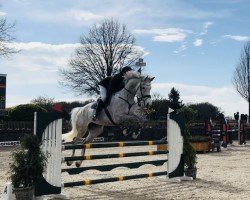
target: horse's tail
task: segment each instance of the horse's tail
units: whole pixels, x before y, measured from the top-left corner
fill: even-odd
[[[76,121],[77,113],[80,111],[78,110],[82,108],[80,107],[76,107],[78,108],[74,108],[71,112],[71,120],[72,130],[69,132],[65,134],[63,134],[62,138],[64,142],[69,142],[73,141],[73,139],[77,136],[78,132],[76,126]]]

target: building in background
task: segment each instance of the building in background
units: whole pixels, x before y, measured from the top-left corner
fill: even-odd
[[[6,79],[7,75],[5,74],[0,74],[0,119],[1,119],[5,116],[6,112],[5,113],[6,103]]]

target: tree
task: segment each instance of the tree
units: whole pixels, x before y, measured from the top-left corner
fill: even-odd
[[[149,109],[150,109],[150,111],[148,115],[151,120],[162,120],[167,119],[168,110],[169,104],[167,99],[163,97],[159,94],[158,93],[154,93],[152,96],[152,104]]]
[[[98,86],[98,82],[104,78],[118,72],[123,66],[128,65],[133,65],[138,58],[142,56],[143,52],[135,48],[135,39],[133,35],[128,31],[125,25],[122,25],[117,21],[113,19],[106,19],[99,24],[95,24],[89,31],[89,35],[83,35],[80,39],[80,47],[76,49],[74,56],[70,58],[69,64],[69,68],[61,70],[62,81],[60,83],[65,86],[73,90],[76,94],[80,94],[86,93],[90,95],[95,94],[99,94]]]
[[[53,110],[52,109],[52,107],[55,103],[54,98],[50,98],[45,95],[46,96],[40,96],[32,100],[31,99],[31,104],[35,104],[40,106],[46,110],[49,111]]]
[[[202,121],[209,120],[210,118],[214,119],[218,117],[221,113],[219,108],[207,102],[203,103],[192,104],[188,105],[189,108],[193,108],[191,109],[198,111],[196,120],[198,121]]]
[[[9,54],[16,53],[19,51],[9,45],[10,43],[10,42],[14,41],[15,38],[14,37],[12,34],[13,30],[15,26],[15,24],[8,24],[6,19],[4,18],[0,18],[0,57],[3,56],[8,56]]]
[[[250,41],[246,43],[241,53],[240,60],[239,58],[239,63],[237,64],[234,72],[232,81],[235,88],[238,93],[247,101],[249,106],[248,115],[250,115]]]
[[[180,95],[178,90],[177,90],[173,87],[170,92],[168,96],[169,96],[169,106],[176,111],[176,110],[181,108],[185,105],[184,104],[183,105],[181,100],[180,102]]]

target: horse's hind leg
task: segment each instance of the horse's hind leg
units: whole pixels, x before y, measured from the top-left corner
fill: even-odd
[[[91,124],[89,126],[89,133],[84,142],[86,144],[92,142],[94,138],[95,138],[103,132],[103,127],[105,127],[101,125]],[[81,161],[77,161],[76,163],[76,167],[80,167],[83,161],[82,159]],[[87,149],[83,148],[81,152],[81,156],[84,156],[85,154],[85,150]]]
[[[73,162],[74,161],[67,161],[66,164],[67,166],[71,166]],[[75,154],[75,149],[73,149],[72,152],[71,156],[72,158]]]
[[[87,127],[83,127],[85,126],[81,127],[77,127],[78,134],[77,135],[73,140],[73,145],[78,143],[82,143],[81,144],[85,142],[82,140],[82,137],[86,134],[87,130]],[[75,155],[76,150],[74,148],[72,151],[71,157],[74,157]],[[68,161],[65,163],[69,166],[72,165],[73,161]]]
[[[79,138],[74,138],[72,144],[73,145],[78,143],[79,142],[84,143],[84,141]],[[71,166],[73,162],[74,161],[68,161],[66,162],[67,166]],[[72,152],[71,157],[74,157],[75,155],[75,151],[77,150],[73,149]]]

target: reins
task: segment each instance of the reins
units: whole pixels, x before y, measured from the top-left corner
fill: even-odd
[[[141,105],[141,103],[139,102],[144,101],[144,102],[149,98],[151,98],[151,95],[144,95],[142,92],[142,88],[141,83],[140,81],[140,85],[137,89],[135,93],[130,92],[125,86],[124,89],[126,91],[133,97],[135,96],[139,88],[140,90],[141,97],[138,97],[137,95],[137,102],[140,107]],[[136,102],[133,101],[133,103],[130,103],[128,100],[128,98],[126,99],[120,96],[119,97],[119,98],[126,102],[128,105],[128,115],[130,111],[134,104],[135,106]]]
[[[122,97],[120,95],[119,98],[126,102],[128,105],[128,115],[132,107],[135,103],[133,100],[133,103],[131,103],[128,101],[129,100]],[[125,87],[124,86],[124,90],[127,91],[133,98],[135,96],[137,92],[139,87],[137,89],[135,93],[134,94],[131,92]]]

